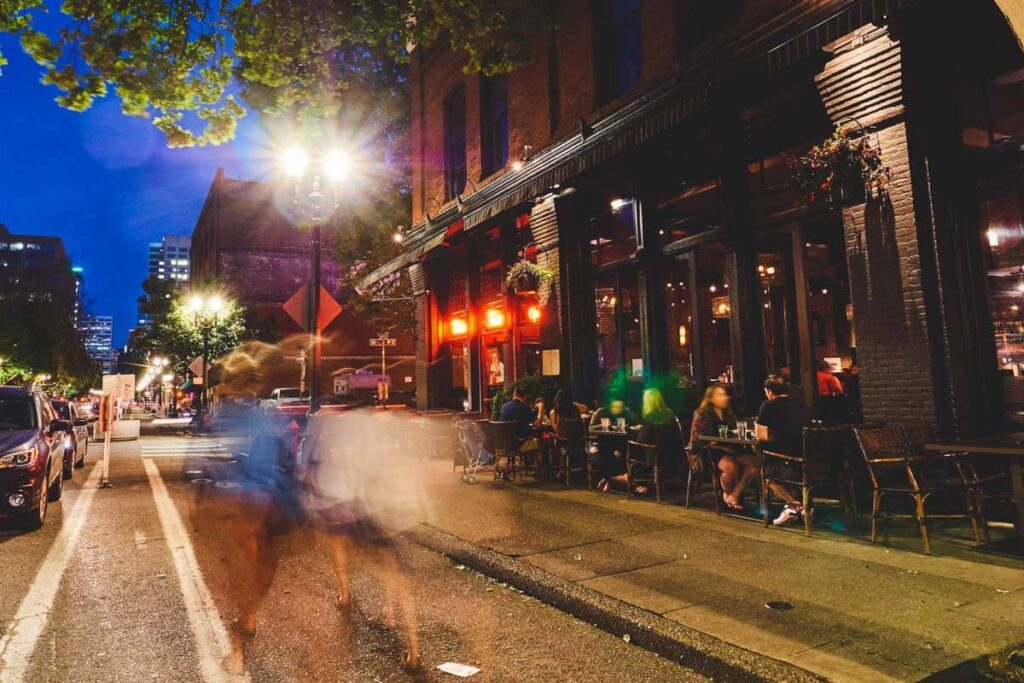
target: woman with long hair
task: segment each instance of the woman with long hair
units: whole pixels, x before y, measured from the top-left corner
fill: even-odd
[[[706,390],[699,406],[694,412],[689,447],[695,451],[702,449],[708,450],[713,464],[719,469],[723,500],[729,509],[742,510],[741,500],[743,492],[749,483],[757,478],[760,472],[760,460],[753,454],[744,452],[740,449],[727,444],[702,442],[697,440],[697,436],[717,436],[721,426],[736,427],[737,420],[730,406],[731,398],[723,385],[711,384]]]

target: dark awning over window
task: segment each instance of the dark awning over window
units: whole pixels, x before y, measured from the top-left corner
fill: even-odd
[[[430,251],[441,245],[449,235],[449,231],[442,229],[422,243],[411,248],[401,255],[372,271],[360,281],[360,287],[367,287],[404,268],[417,262]]]

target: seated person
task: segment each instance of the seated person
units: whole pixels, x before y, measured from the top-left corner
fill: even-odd
[[[526,395],[522,388],[517,386],[513,388],[513,397],[502,405],[499,412],[499,420],[503,422],[515,422],[518,426],[518,437],[524,439],[531,435],[531,428],[541,425],[543,413],[543,403],[538,411],[529,407]]]
[[[559,422],[564,419],[572,419],[576,420],[580,419],[581,415],[587,411],[587,407],[583,404],[576,403],[572,398],[572,393],[568,390],[559,390],[555,396],[552,409],[549,416],[549,421],[557,433]]]
[[[817,368],[816,375],[816,380],[819,396],[842,396],[845,392],[841,381],[832,373],[830,364],[824,361],[820,361]]]
[[[737,420],[730,407],[731,398],[724,387],[714,383],[706,389],[703,399],[693,416],[689,448],[694,451],[707,450],[715,467],[719,470],[723,501],[729,508],[737,511],[742,510],[741,500],[743,492],[749,483],[760,476],[760,461],[757,456],[733,445],[698,441],[697,436],[719,436],[719,427],[726,425],[730,428],[735,428]]]
[[[803,442],[803,428],[809,423],[810,413],[801,401],[789,395],[789,384],[779,375],[769,375],[764,384],[766,400],[761,406],[756,421],[756,436],[763,449],[787,455],[801,455]],[[802,505],[795,495],[783,485],[773,482],[771,486],[772,491],[787,503],[783,510],[773,523],[777,526],[787,525],[797,520],[803,513]],[[797,481],[801,474],[796,466],[775,462],[770,463],[767,475]]]
[[[660,390],[653,388],[646,390],[643,395],[642,422],[636,440],[641,443],[654,445],[658,448],[667,450],[674,449],[681,452],[679,428],[672,412],[666,404]],[[598,485],[599,490],[609,491],[611,482],[628,483],[628,477],[626,471],[601,480]],[[634,491],[639,495],[644,495],[649,491],[645,485],[638,485]]]
[[[636,414],[627,406],[622,398],[617,396],[611,397],[607,406],[603,406],[592,413],[590,423],[590,428],[600,427],[602,419],[611,419],[613,426],[617,419],[624,418],[627,425],[632,426],[639,424],[640,421]]]

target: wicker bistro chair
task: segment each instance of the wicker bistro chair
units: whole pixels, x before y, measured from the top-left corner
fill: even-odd
[[[495,459],[494,468],[494,478],[515,479],[517,464],[523,457],[520,449],[525,441],[518,434],[519,423],[511,422],[488,421],[485,431],[489,441],[494,450]]]
[[[585,444],[586,428],[582,419],[559,419],[556,431],[555,454],[559,459],[559,476],[564,475],[564,485],[568,487],[571,472],[585,470],[587,474],[588,488],[591,487],[592,470],[586,452]]]
[[[877,523],[879,518],[915,518],[918,524],[925,554],[931,554],[927,528],[926,502],[935,493],[958,490],[964,495],[965,513],[930,515],[934,519],[970,519],[975,542],[980,544],[979,519],[973,504],[973,495],[968,484],[961,475],[952,472],[942,466],[954,461],[945,456],[921,455],[914,454],[909,446],[907,434],[898,425],[866,429],[857,426],[853,430],[856,441],[866,464],[873,488],[871,527],[871,542],[877,542]],[[889,492],[910,496],[915,502],[915,514],[882,513],[880,509],[882,500]]]
[[[685,482],[681,475],[682,456],[683,454],[681,444],[678,440],[680,426],[674,418],[672,422],[655,428],[655,443],[645,443],[630,439],[627,443],[626,463],[627,467],[627,485],[626,494],[627,498],[632,496],[635,485],[646,484],[654,484],[656,501],[661,504],[661,494],[663,485],[669,481]],[[666,470],[671,471],[674,465],[681,476],[666,480],[661,476]],[[651,474],[647,477],[637,477],[638,466],[648,469]]]
[[[721,515],[721,488],[718,469],[710,456],[710,449],[704,443],[696,448],[684,447],[688,466],[684,507],[688,509],[690,505],[691,494],[693,486],[696,480],[706,477],[710,484],[713,492],[715,510],[716,514]]]
[[[802,454],[798,456],[782,454],[761,448],[762,464],[761,490],[764,527],[769,527],[771,493],[770,484],[777,483],[798,487],[801,491],[801,500],[804,510],[803,516],[806,536],[811,536],[811,526],[814,514],[815,490],[831,486],[838,494],[841,508],[848,516],[851,509],[848,499],[848,488],[843,469],[844,459],[850,435],[848,427],[804,427]],[[789,470],[792,476],[781,475],[771,476],[768,465],[774,461],[791,466]]]

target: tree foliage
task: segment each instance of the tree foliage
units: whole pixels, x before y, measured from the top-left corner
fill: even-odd
[[[44,30],[39,19],[48,9],[43,0],[0,0],[0,31],[18,35],[22,49],[44,68],[44,82],[60,89],[59,105],[78,111],[85,110],[98,98],[113,94],[120,99],[125,114],[149,117],[173,146],[216,144],[232,139],[244,110],[234,98],[232,76],[236,77],[245,101],[258,111],[272,115],[331,116],[354,99],[379,96],[390,89],[401,96],[409,45],[443,41],[463,55],[466,70],[491,74],[512,69],[530,58],[531,35],[553,25],[552,3],[527,0],[277,0],[65,0],[59,7],[67,22],[57,31]]]
[[[226,298],[224,307],[213,324],[201,324],[188,309],[188,296],[177,292],[172,300],[168,313],[163,319],[154,322],[154,345],[171,360],[171,365],[176,373],[186,376],[188,365],[197,357],[203,355],[205,350],[211,363],[232,351],[244,337],[246,331],[244,309],[232,300]]]
[[[61,393],[76,393],[98,383],[100,375],[99,365],[89,357],[71,321],[70,307],[59,301],[32,300],[16,297],[7,297],[0,299],[0,334],[0,358],[4,359],[0,367],[0,382],[23,383],[40,374],[50,375],[53,387]]]

